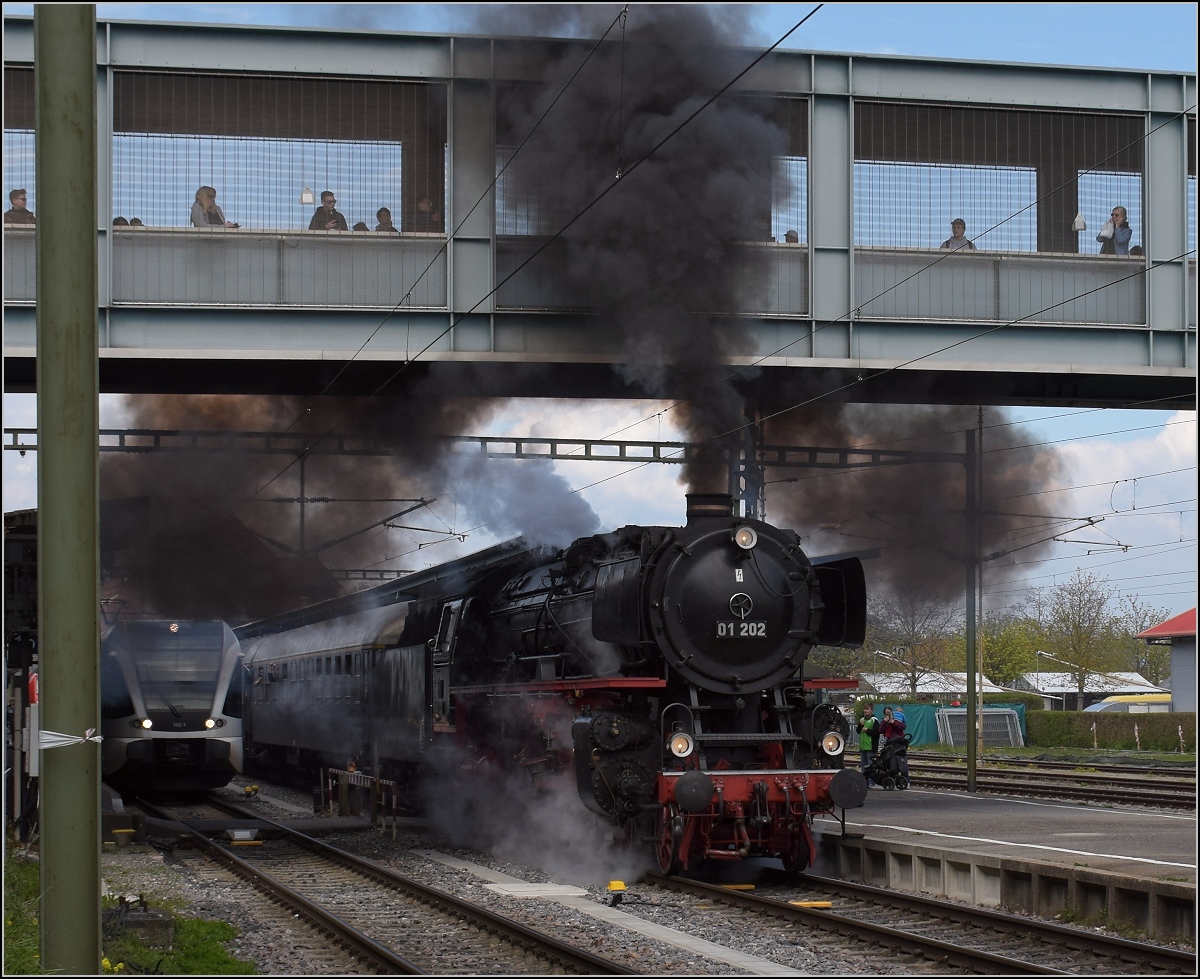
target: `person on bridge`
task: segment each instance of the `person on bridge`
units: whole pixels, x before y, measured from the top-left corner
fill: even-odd
[[[1127,212],[1123,206],[1115,206],[1111,213],[1110,220],[1106,222],[1097,236],[1097,241],[1101,243],[1100,254],[1115,255],[1128,255],[1130,242],[1132,237],[1132,230],[1128,223]]]
[[[441,210],[436,209],[432,200],[427,195],[419,199],[414,217],[414,230],[418,232],[430,232],[437,233],[443,230]]]
[[[377,213],[377,219],[378,223],[375,229],[376,232],[380,232],[399,233],[399,230],[394,226],[390,209],[382,206]]]
[[[14,189],[9,192],[10,209],[3,214],[3,223],[7,225],[36,225],[35,214],[27,209],[27,191],[23,189]]]
[[[335,209],[336,198],[332,191],[326,190],[321,193],[321,207],[317,209],[310,222],[308,230],[333,231],[348,231],[349,227],[345,217]]]
[[[960,249],[975,250],[975,246],[965,235],[966,227],[965,220],[961,218],[954,218],[951,224],[952,232],[952,236],[942,243],[941,248],[944,249],[956,250]]]
[[[231,228],[238,228],[238,224],[228,221],[220,208],[216,203],[217,192],[212,186],[201,186],[196,192],[190,215],[192,226],[198,228],[212,228],[216,227]]]

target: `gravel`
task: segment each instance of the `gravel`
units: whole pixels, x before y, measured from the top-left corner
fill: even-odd
[[[597,870],[577,872],[544,869],[524,851],[515,859],[464,847],[412,821],[404,821],[394,834],[377,827],[330,835],[329,841],[426,884],[467,899],[560,940],[582,946],[645,974],[729,975],[750,974],[725,961],[706,957],[694,948],[680,948],[597,919],[579,909],[547,898],[519,898],[488,889],[488,882],[467,871],[449,867],[418,851],[434,850],[529,883],[568,883],[585,888],[587,901],[608,905],[607,878]],[[319,935],[193,851],[178,849],[167,857],[144,843],[104,854],[103,875],[111,894],[145,894],[170,903],[183,913],[230,922],[242,931],[230,945],[231,953],[254,963],[260,973],[332,975],[357,972],[356,963],[344,952],[328,949]],[[835,960],[839,975],[864,975],[897,969],[897,961],[881,961],[879,951],[847,943],[844,939],[801,932],[779,921],[636,884],[637,870],[626,870],[628,890],[620,911],[700,939],[809,974],[824,974]],[[246,796],[249,779],[239,778],[217,794],[281,823],[312,814],[312,794],[263,783],[257,796]],[[938,971],[930,964],[906,962],[901,968],[911,974]],[[579,864],[584,867],[590,854],[579,852]]]

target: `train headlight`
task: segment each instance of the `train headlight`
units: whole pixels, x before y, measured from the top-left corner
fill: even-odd
[[[831,731],[824,734],[821,739],[821,746],[825,753],[831,756],[835,756],[841,754],[845,748],[845,741],[841,734],[835,731]]]
[[[693,738],[685,732],[676,732],[671,737],[668,743],[669,749],[674,756],[681,759],[690,756],[694,750],[695,746]]]
[[[734,541],[738,547],[744,550],[749,550],[755,547],[758,539],[756,531],[752,528],[748,526],[743,526],[738,528],[734,535]]]
[[[204,725],[206,729],[212,729],[217,726],[216,721],[210,717],[205,719]]]
[[[148,730],[153,727],[153,723],[150,718],[146,718],[141,721],[141,728]]]

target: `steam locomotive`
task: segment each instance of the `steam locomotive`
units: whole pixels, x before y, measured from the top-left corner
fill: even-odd
[[[242,768],[242,715],[244,676],[240,647],[229,626],[221,621],[119,620],[101,638],[101,720],[103,781],[128,793],[199,791],[226,785]]]
[[[849,726],[840,712],[806,687],[801,670],[813,645],[860,646],[866,621],[863,567],[856,558],[815,565],[803,554],[797,534],[735,515],[728,495],[690,495],[685,528],[627,526],[610,533],[580,539],[562,550],[531,547],[518,539],[400,580],[237,629],[251,677],[245,751],[264,770],[347,765],[413,786],[448,759],[462,770],[524,772],[533,786],[555,777],[572,779],[584,805],[623,830],[629,840],[652,843],[660,868],[670,873],[703,861],[775,855],[797,873],[813,860],[812,817],[863,804],[867,785],[859,772],[842,767]]]

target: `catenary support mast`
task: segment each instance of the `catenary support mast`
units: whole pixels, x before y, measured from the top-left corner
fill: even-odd
[[[94,5],[37,4],[34,8],[34,52],[36,79],[35,152],[37,207],[37,409],[40,438],[38,461],[38,561],[41,730],[80,737],[99,728],[98,378],[97,283],[96,17]],[[40,781],[41,965],[44,972],[68,975],[98,974],[100,967],[100,752],[98,742],[87,741],[41,751]]]

